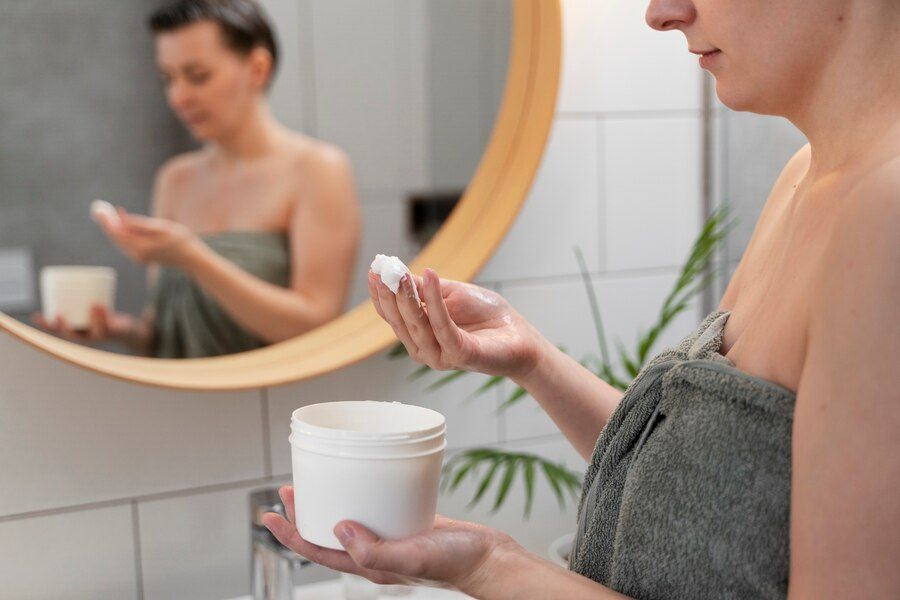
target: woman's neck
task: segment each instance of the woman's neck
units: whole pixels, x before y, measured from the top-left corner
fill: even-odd
[[[887,4],[876,1],[869,5],[870,11],[863,10],[847,19],[848,30],[838,41],[831,56],[826,59],[812,90],[785,114],[809,139],[812,152],[810,172],[822,175],[858,166],[870,157],[876,157],[886,144],[900,134],[900,52],[900,31],[896,25],[900,20],[900,11],[894,6],[886,10]],[[881,6],[881,10],[874,10],[874,6]]]
[[[282,132],[282,127],[272,116],[264,101],[259,101],[242,121],[227,134],[213,143],[213,149],[224,162],[244,161],[262,157],[269,153],[279,138]]]

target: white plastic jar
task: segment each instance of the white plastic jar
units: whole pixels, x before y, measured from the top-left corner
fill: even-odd
[[[115,303],[116,272],[113,268],[100,266],[67,266],[55,265],[42,267],[40,274],[40,290],[43,315],[46,320],[55,322],[58,316],[64,317],[67,326],[73,329],[87,329],[90,323],[90,312],[93,305],[102,305],[111,311]]]
[[[432,529],[435,515],[446,429],[444,416],[433,410],[397,402],[345,401],[310,405],[295,410],[292,415],[291,442],[296,525],[302,537],[315,544],[334,549],[343,548],[333,533],[334,525],[343,520],[358,521],[385,539],[401,538]]]

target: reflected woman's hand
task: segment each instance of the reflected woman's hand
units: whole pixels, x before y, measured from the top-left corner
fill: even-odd
[[[368,284],[370,296],[377,312],[390,325],[413,359],[439,370],[468,370],[509,377],[523,376],[532,370],[546,347],[546,340],[497,293],[472,284],[440,279],[432,269],[426,269],[423,277],[417,279],[417,286],[423,300],[422,306],[416,300],[407,274],[400,282],[400,288],[396,296],[373,272],[369,272]]]
[[[139,263],[158,263],[181,267],[187,266],[191,250],[203,242],[185,225],[171,220],[130,214],[119,207],[117,219],[101,214],[97,219],[107,236],[132,260]]]
[[[35,313],[32,317],[34,323],[43,329],[68,340],[80,343],[95,343],[110,340],[131,341],[135,336],[137,330],[141,329],[140,320],[128,314],[115,312],[102,305],[93,305],[90,310],[89,323],[87,329],[75,329],[70,326],[62,315],[58,315],[48,320],[42,313]]]

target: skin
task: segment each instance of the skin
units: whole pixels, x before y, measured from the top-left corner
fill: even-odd
[[[797,392],[793,432],[789,599],[858,598],[900,598],[900,446],[900,392],[896,380],[900,341],[900,96],[900,5],[890,0],[653,0],[646,15],[654,29],[682,31],[691,50],[713,53],[702,62],[716,78],[718,94],[729,106],[788,117],[810,141],[789,163],[773,188],[750,243],[719,307],[731,311],[721,351],[740,369]],[[377,310],[416,359],[436,368],[464,368],[508,376],[531,392],[584,456],[587,438],[596,437],[621,396],[556,350],[499,297],[465,284],[441,280],[427,269],[419,286],[426,306],[417,307],[404,280],[396,297],[370,274],[370,293]],[[329,566],[384,581],[399,575],[432,576],[477,598],[615,598],[617,593],[532,556],[502,533],[440,520],[440,527],[413,540],[382,541],[356,523],[337,524],[348,553],[325,553],[301,540],[289,522],[268,514],[265,523],[288,546]],[[464,531],[479,538],[463,549],[455,546],[445,536]],[[462,575],[439,570],[447,560],[478,567]]]
[[[203,21],[157,35],[156,58],[165,87],[167,103],[195,138],[206,144],[202,149],[175,157],[162,166],[155,181],[151,217],[129,214],[120,209],[121,222],[102,215],[97,219],[107,236],[133,261],[150,266],[151,279],[156,265],[167,265],[184,270],[244,328],[269,343],[293,338],[340,315],[349,292],[351,273],[359,243],[361,226],[358,202],[349,161],[340,149],[283,128],[269,113],[265,94],[272,68],[271,56],[264,48],[255,48],[246,57],[225,46],[218,24]],[[291,279],[289,289],[273,285],[245,272],[211,250],[201,236],[232,230],[287,232],[291,254]],[[89,332],[71,332],[61,320],[49,324],[38,315],[38,323],[81,341],[118,338],[140,352],[149,349],[152,311],[136,318],[94,307]]]

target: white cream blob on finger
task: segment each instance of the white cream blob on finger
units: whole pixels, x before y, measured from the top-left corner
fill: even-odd
[[[370,267],[375,274],[379,275],[382,281],[394,294],[398,294],[400,282],[404,275],[408,274],[413,290],[417,302],[421,304],[415,281],[408,267],[396,256],[389,256],[381,254],[377,254]]]
[[[110,203],[104,200],[96,199],[90,204],[90,213],[91,217],[94,221],[98,221],[99,215],[103,214],[111,221],[114,223],[120,221],[120,217],[114,206]]]

